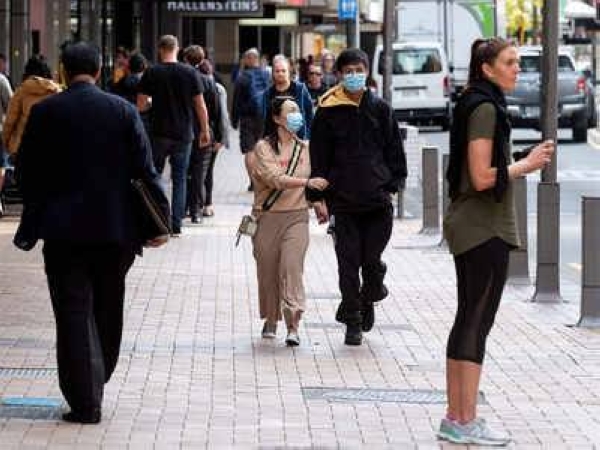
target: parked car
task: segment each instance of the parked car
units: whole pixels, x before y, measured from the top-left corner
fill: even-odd
[[[558,64],[558,121],[560,127],[572,128],[574,142],[585,142],[587,138],[587,129],[596,125],[596,116],[595,95],[593,87],[584,74],[576,70],[574,61],[570,53],[562,47],[559,51]],[[521,62],[521,71],[515,90],[507,95],[507,108],[513,127],[518,128],[531,128],[540,129],[541,97],[541,47],[521,47],[519,51]]]
[[[439,124],[445,131],[450,127],[451,107],[451,85],[448,61],[442,45],[437,42],[397,42],[393,44],[392,69],[392,105],[396,118],[400,121],[415,123]],[[376,49],[374,54],[372,76],[378,87],[378,94],[382,95],[383,55],[383,48],[380,44]]]

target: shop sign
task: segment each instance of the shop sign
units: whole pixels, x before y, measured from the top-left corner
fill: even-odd
[[[209,16],[227,16],[231,17],[246,16],[262,16],[263,13],[261,0],[205,0],[203,1],[167,1],[167,11],[172,12],[196,13]]]

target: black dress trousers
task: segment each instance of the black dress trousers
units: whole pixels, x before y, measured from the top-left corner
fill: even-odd
[[[117,364],[122,336],[125,277],[135,258],[134,248],[108,244],[76,244],[46,240],[43,250],[46,272],[56,323],[57,341],[56,345],[60,388],[71,409],[84,412],[101,407],[104,385],[110,378]]]
[[[335,237],[335,248],[338,264],[339,286],[342,295],[341,316],[342,322],[348,324],[361,324],[361,289],[381,290],[385,272],[380,258],[390,239],[393,225],[393,209],[390,203],[381,209],[362,213],[335,213],[334,233]]]

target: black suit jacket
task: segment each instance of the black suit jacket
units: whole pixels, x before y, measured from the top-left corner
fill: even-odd
[[[41,239],[83,244],[113,244],[138,246],[143,243],[136,218],[136,200],[131,184],[132,178],[140,178],[155,185],[162,196],[159,200],[166,217],[170,216],[168,203],[152,161],[150,144],[138,112],[133,105],[118,97],[104,92],[90,83],[80,82],[72,85],[66,91],[47,98],[33,107],[24,133],[19,154],[20,178],[25,204],[36,203],[39,234]]]

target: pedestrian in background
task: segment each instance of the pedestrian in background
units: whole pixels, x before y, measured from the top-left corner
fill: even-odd
[[[181,234],[181,229],[186,207],[187,176],[192,144],[195,136],[193,124],[197,124],[198,134],[197,147],[201,149],[210,145],[211,140],[207,109],[203,96],[203,86],[197,71],[188,65],[178,62],[177,57],[179,46],[177,38],[171,35],[164,35],[159,39],[158,46],[160,62],[145,71],[140,81],[137,105],[140,112],[146,111],[150,106],[149,100],[151,99],[150,118],[150,126],[154,163],[158,172],[162,174],[168,157],[171,168],[172,190],[172,221],[173,233],[176,237]]]
[[[137,103],[138,86],[145,70],[147,69],[148,63],[145,57],[142,53],[137,52],[130,54],[128,65],[128,73],[119,80],[115,86],[113,92],[118,95],[121,96],[133,104]]]
[[[49,96],[60,92],[60,87],[52,78],[52,73],[45,58],[41,55],[33,55],[27,62],[24,69],[23,80],[22,84],[18,87],[9,103],[6,118],[3,129],[2,138],[5,147],[13,159],[17,155],[20,145],[22,136],[32,107],[39,102]]]
[[[270,84],[270,77],[268,72],[260,66],[259,53],[256,48],[251,48],[244,53],[243,62],[243,69],[237,77],[234,88],[232,104],[231,124],[234,129],[239,129],[240,149],[245,158],[246,167],[249,172],[249,159],[247,155],[253,150],[255,145],[262,136],[264,131],[263,108],[263,96]],[[252,191],[251,181],[247,190]]]
[[[307,186],[320,191],[328,185],[323,178],[310,178],[310,159],[307,143],[299,138],[296,133],[302,128],[303,118],[298,105],[289,97],[276,97],[269,109],[272,113],[272,118],[277,127],[273,134],[258,142],[250,160],[251,174],[255,188],[254,193],[253,215],[258,218],[258,227],[253,239],[254,256],[256,261],[259,290],[260,315],[264,322],[262,338],[276,338],[277,323],[283,315],[287,328],[286,344],[290,346],[300,345],[298,330],[302,314],[305,309],[305,295],[303,281],[304,261],[309,239],[308,226],[308,206],[304,192]]]
[[[303,117],[303,127],[297,131],[297,136],[301,139],[309,139],[313,116],[312,100],[306,86],[303,82],[292,80],[290,73],[290,61],[283,55],[276,55],[273,59],[272,85],[265,93],[263,99],[264,136],[272,135],[276,131],[277,126],[273,119],[273,115],[271,111],[271,105],[274,98],[287,96],[292,97],[298,106]]]
[[[314,119],[310,143],[312,177],[324,177],[329,183],[329,188],[323,192],[308,190],[309,199],[315,202],[315,207],[320,222],[326,222],[331,214],[342,300],[336,314],[336,321],[346,324],[345,345],[362,345],[362,332],[370,331],[374,324],[374,304],[389,294],[383,282],[387,267],[380,258],[391,236],[393,221],[392,195],[407,176],[406,161],[398,126],[390,105],[374,95],[366,86],[369,65],[367,56],[361,49],[346,49],[337,58],[336,67],[341,77],[341,83],[323,95]]]
[[[334,54],[328,50],[324,50],[322,54],[322,58],[323,80],[323,84],[327,90],[329,89],[337,84],[338,82],[337,76],[335,72],[335,63],[336,59]]]
[[[9,74],[8,69],[8,61],[6,56],[4,53],[0,53],[0,75],[3,75],[7,80],[12,91],[13,90],[14,92],[14,85],[12,79]]]
[[[327,91],[323,83],[323,72],[321,67],[315,64],[311,64],[309,67],[308,76],[308,81],[306,85],[313,104],[313,110],[315,110],[318,105],[319,98]]]
[[[19,148],[20,179],[25,205],[36,205],[35,224],[39,238],[44,240],[43,254],[49,290],[56,322],[56,346],[60,389],[72,410],[62,416],[65,421],[90,424],[100,422],[104,385],[109,381],[118,361],[122,334],[125,279],[136,253],[142,252],[143,237],[135,211],[136,205],[131,179],[142,179],[161,195],[156,201],[166,215],[170,209],[152,162],[150,145],[139,115],[133,105],[118,97],[104,92],[95,85],[101,73],[99,48],[84,42],[64,46],[61,57],[68,84],[66,91],[49,97],[33,106]],[[164,235],[145,244],[151,246],[161,246],[169,237]]]
[[[214,169],[218,153],[224,148],[229,147],[229,132],[230,122],[227,110],[227,93],[225,87],[215,79],[213,66],[208,59],[204,59],[200,64],[198,68],[199,71],[213,81],[215,88],[215,93],[217,105],[217,114],[212,126],[214,126],[215,143],[213,148],[204,180],[202,186],[202,213],[203,217],[210,217],[214,216],[213,194],[214,180]]]
[[[9,102],[13,94],[13,91],[9,81],[6,76],[0,73],[0,194],[2,193],[4,182],[4,169],[8,164],[8,155],[3,143],[2,135],[4,118],[8,109]],[[3,206],[0,197],[0,219],[3,215]]]
[[[190,45],[183,52],[183,59],[198,71],[203,87],[203,95],[208,114],[208,120],[211,137],[211,141],[207,146],[201,147],[195,145],[190,157],[188,197],[188,206],[192,223],[199,223],[204,215],[204,207],[207,199],[212,206],[212,173],[217,154],[222,145],[221,127],[219,123],[220,117],[220,104],[216,84],[212,75],[212,67],[205,57],[204,49],[198,45]],[[208,192],[207,185],[211,188]]]
[[[535,147],[526,158],[511,164],[510,143],[510,124],[507,117],[505,93],[514,90],[520,69],[517,49],[502,38],[477,39],[472,46],[468,85],[457,104],[453,115],[454,121],[450,137],[450,160],[447,175],[451,200],[444,222],[444,234],[454,258],[456,270],[458,303],[455,320],[447,344],[447,387],[448,407],[446,417],[442,419],[438,435],[442,439],[461,444],[506,445],[511,440],[508,436],[491,429],[484,419],[477,416],[476,405],[486,340],[494,321],[506,279],[510,250],[520,245],[516,222],[512,180],[542,168],[550,161],[554,148],[553,142],[548,141]]]

